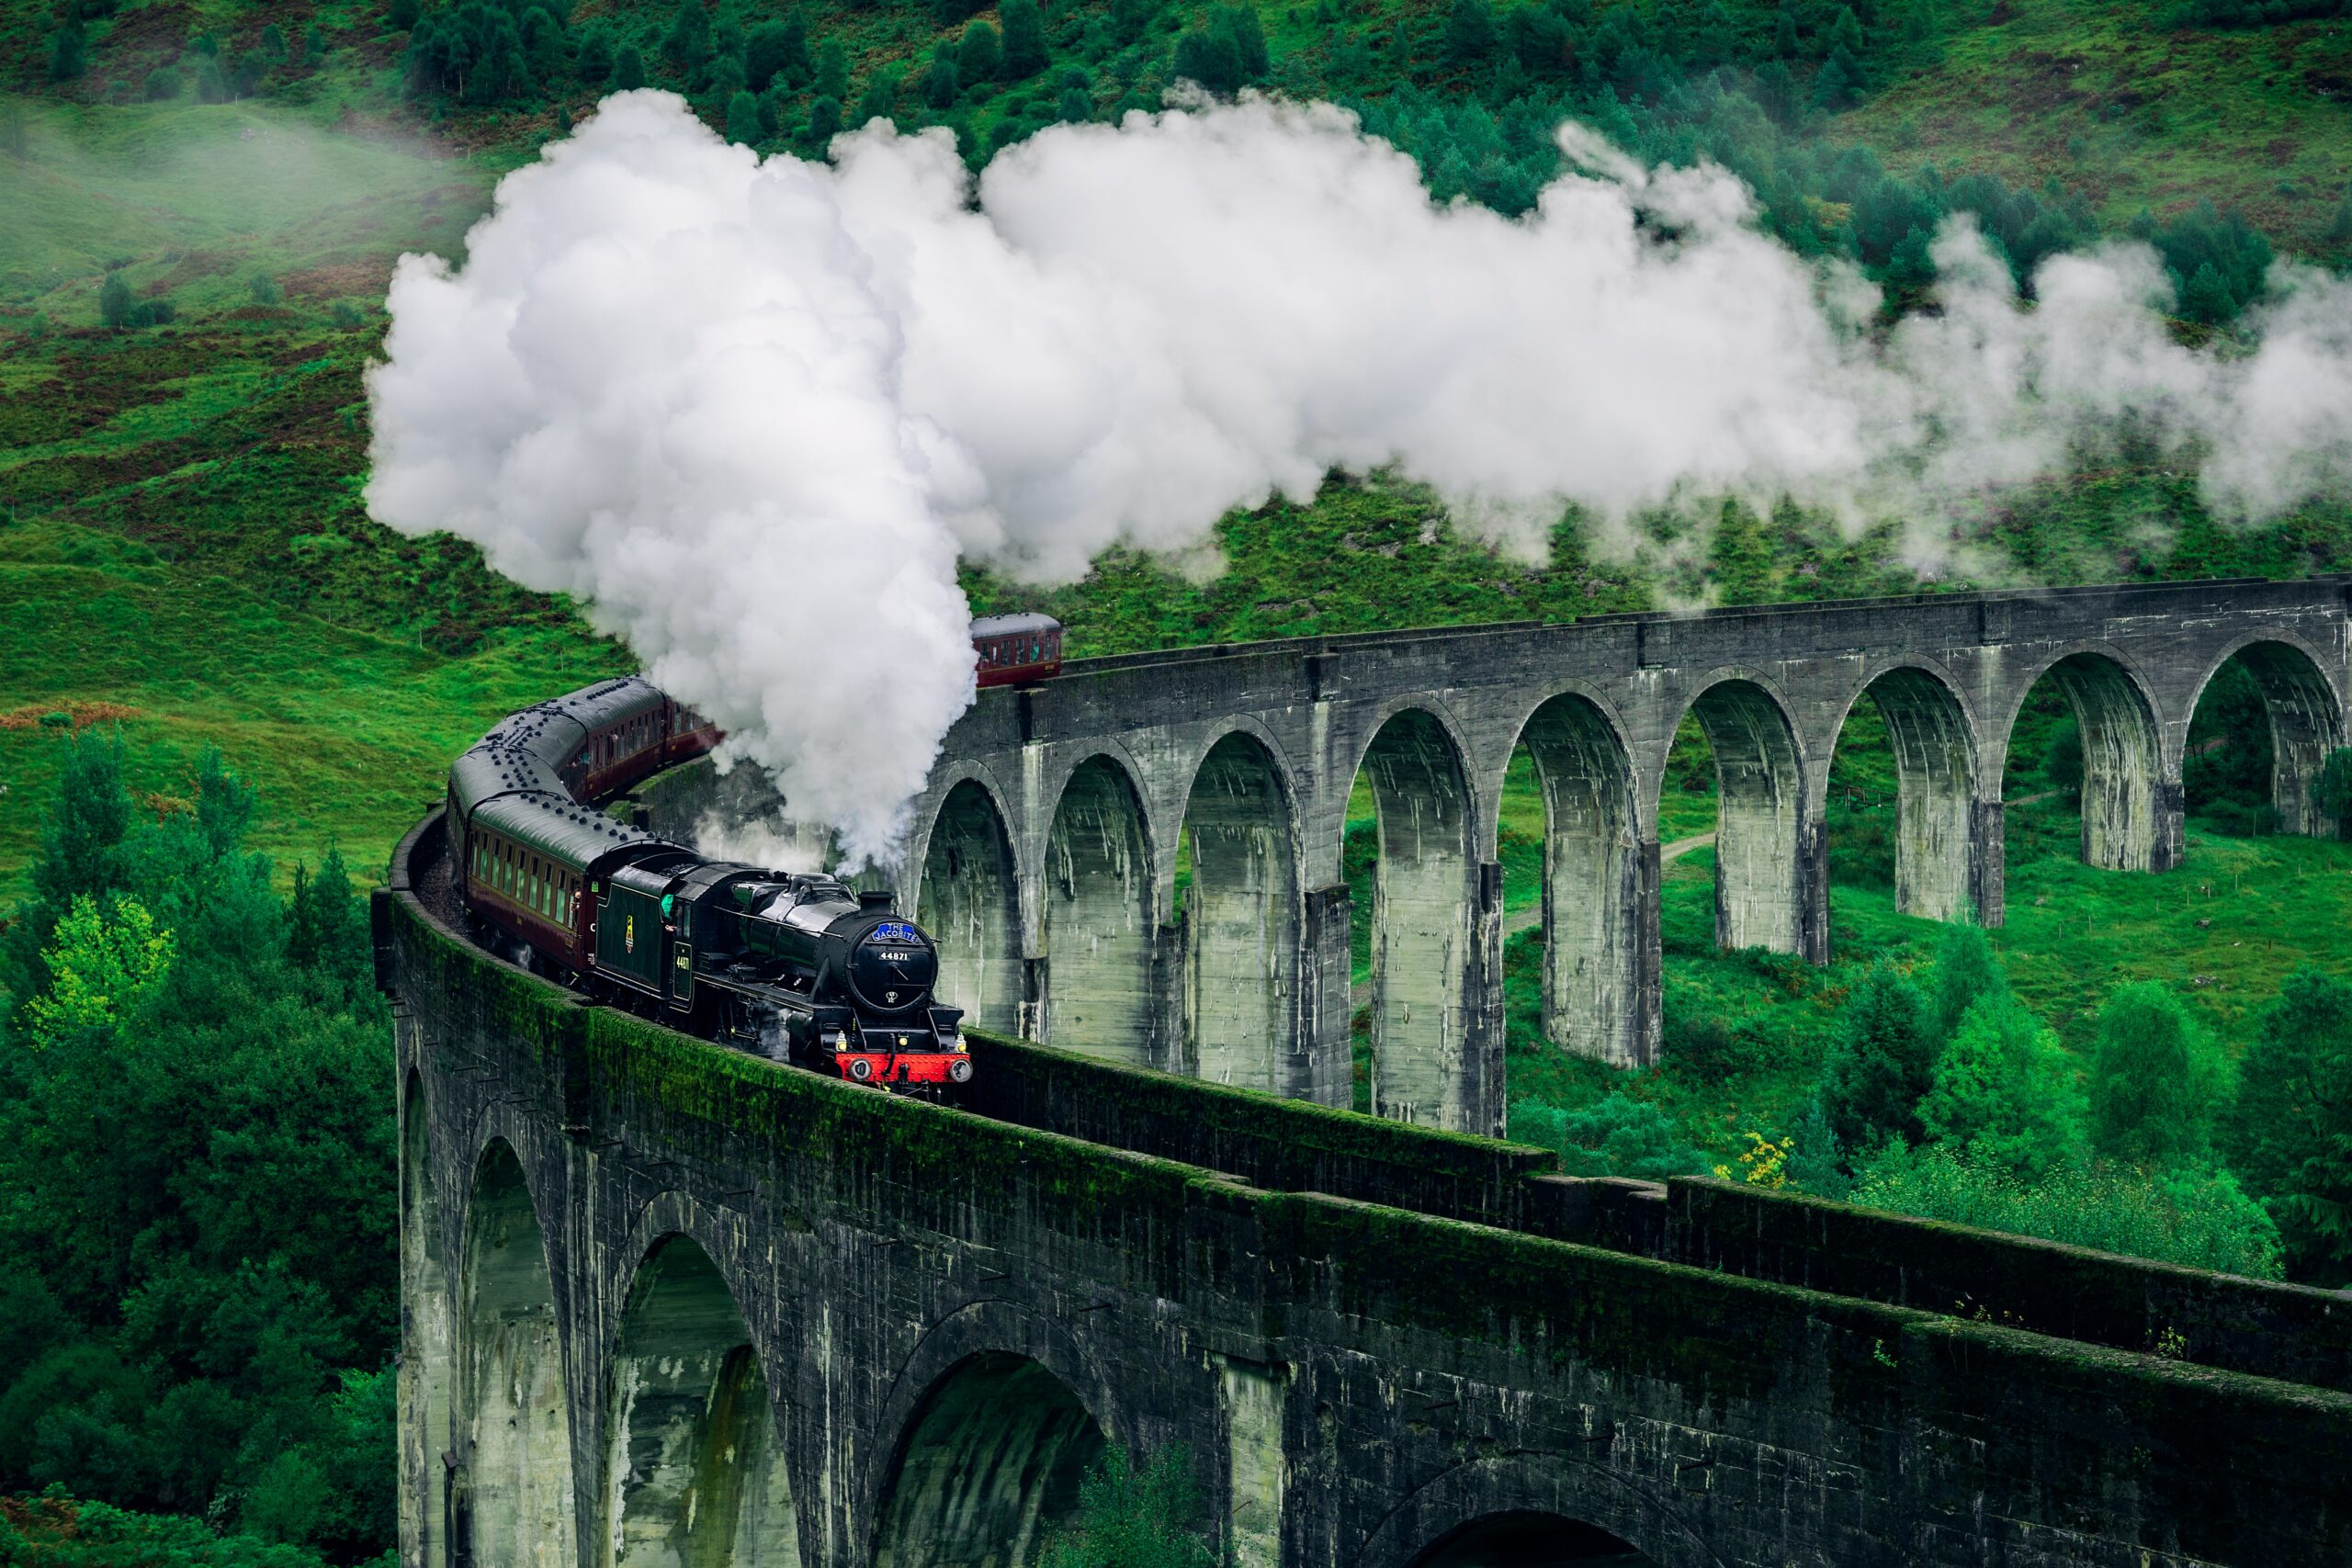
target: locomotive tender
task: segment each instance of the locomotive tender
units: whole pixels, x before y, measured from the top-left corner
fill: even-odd
[[[594,806],[654,773],[708,751],[720,737],[706,720],[638,677],[604,682],[511,715],[450,768],[447,818],[456,884],[474,922],[524,943],[539,967],[600,998],[662,1017],[682,1027],[859,1083],[915,1086],[964,1084],[972,1074],[959,1030],[961,1010],[934,1004],[937,952],[918,927],[894,913],[889,892],[854,890],[831,875],[778,873],[705,856],[603,815]]]

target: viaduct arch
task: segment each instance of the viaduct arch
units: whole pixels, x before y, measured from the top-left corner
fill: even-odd
[[[2288,831],[2329,832],[2309,793],[2326,754],[2346,740],[2348,578],[1943,595],[1336,637],[1073,661],[1038,688],[988,690],[950,732],[896,876],[946,946],[950,989],[985,1023],[1097,1055],[1343,1106],[1351,1095],[1351,897],[1342,865],[1348,797],[1361,769],[1377,802],[1382,855],[1373,897],[1370,1021],[1374,1108],[1382,1115],[1457,1131],[1498,1132],[1505,1109],[1498,817],[1504,776],[1522,739],[1534,756],[1544,795],[1544,1036],[1553,1048],[1628,1066],[1655,1061],[1659,1044],[1658,797],[1677,724],[1690,712],[1710,738],[1721,780],[1716,939],[1828,958],[1826,796],[1838,734],[1859,704],[1875,705],[1897,758],[1897,907],[1929,919],[2004,919],[2002,775],[2018,713],[2037,683],[2052,682],[2075,714],[2084,740],[2083,859],[2119,873],[2165,872],[2182,857],[2182,763],[2198,696],[2223,661],[2241,658],[2265,700],[2274,739],[2274,799]]]
[[[436,816],[404,843],[373,911],[379,982],[391,996],[401,1128],[401,1527],[405,1564],[865,1568],[1031,1563],[1098,1455],[1175,1459],[1236,1568],[1521,1568],[1537,1562],[1679,1568],[2318,1565],[2352,1556],[2352,1311],[2345,1298],[1912,1221],[1703,1179],[1647,1184],[1562,1177],[1549,1154],[976,1032],[972,1100],[947,1109],[794,1070],[592,1005],[468,943],[448,914]],[[1560,715],[1564,810],[1577,810],[1582,711]]]

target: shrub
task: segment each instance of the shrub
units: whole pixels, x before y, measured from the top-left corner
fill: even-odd
[[[175,67],[166,65],[150,73],[143,85],[143,96],[149,101],[165,101],[175,99],[183,90],[184,81],[180,73]]]
[[[1192,1478],[1188,1452],[1181,1446],[1162,1447],[1141,1472],[1132,1468],[1123,1449],[1109,1447],[1081,1482],[1076,1517],[1049,1534],[1039,1560],[1042,1568],[1215,1568],[1221,1557],[1211,1540],[1202,1533],[1202,1504]]]
[[[2147,1258],[2265,1279],[2281,1277],[2278,1227],[2228,1172],[2195,1168],[2154,1176],[2109,1169],[2064,1168],[2038,1182],[2024,1181],[2007,1171],[1977,1166],[1949,1149],[1889,1146],[1865,1164],[1850,1199],[1858,1204]]]
[[[1617,1176],[1660,1181],[1670,1176],[1705,1174],[1708,1165],[1657,1106],[1614,1091],[1581,1109],[1566,1110],[1527,1100],[1511,1105],[1509,1134],[1517,1141],[1551,1148],[1562,1154],[1564,1171],[1577,1176]]]

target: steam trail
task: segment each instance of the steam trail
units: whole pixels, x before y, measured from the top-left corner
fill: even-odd
[[[673,96],[618,94],[573,136],[503,181],[459,271],[435,257],[404,257],[391,287],[389,362],[374,371],[374,514],[401,529],[458,531],[524,583],[573,593],[647,660],[651,677],[723,723],[737,751],[774,772],[797,817],[832,824],[853,858],[886,856],[945,730],[971,695],[959,554],[1042,579],[1072,578],[1107,544],[1187,547],[1230,507],[1312,495],[1328,469],[1396,463],[1524,545],[1571,500],[1608,516],[1710,495],[1792,496],[1855,516],[1940,514],[1973,492],[2037,477],[2127,435],[2204,457],[2207,491],[2225,511],[2263,514],[2352,480],[2352,289],[2306,270],[2281,268],[2257,352],[2231,360],[2174,345],[2160,317],[2165,276],[2143,246],[2046,263],[2030,311],[1971,226],[1951,224],[1937,241],[1944,312],[1871,337],[1877,293],[1851,268],[1810,265],[1755,229],[1748,192],[1722,170],[1644,169],[1573,124],[1560,141],[1584,172],[1557,180],[1526,220],[1430,204],[1410,161],[1332,107],[1256,101],[1046,131],[997,157],[976,193],[944,131],[901,137],[881,123],[836,141],[831,166],[724,145]]]

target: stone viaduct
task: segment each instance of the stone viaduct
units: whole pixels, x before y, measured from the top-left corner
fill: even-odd
[[[981,1025],[1103,1057],[1343,1106],[1351,1100],[1350,901],[1342,864],[1348,797],[1361,772],[1377,804],[1380,853],[1373,922],[1372,1085],[1376,1113],[1446,1129],[1499,1133],[1504,1114],[1498,802],[1515,747],[1531,750],[1546,801],[1544,1031],[1559,1047],[1629,1066],[1655,1060],[1660,1020],[1658,791],[1678,726],[1695,715],[1720,768],[1717,940],[1828,957],[1825,803],[1832,752],[1848,715],[1866,697],[1883,714],[1899,765],[1897,906],[1933,919],[2003,919],[2002,781],[2011,728],[2032,687],[2052,681],[2077,715],[2084,743],[2083,858],[2118,872],[2164,872],[2182,855],[2182,763],[2197,697],[2225,660],[2243,660],[2266,700],[2276,743],[2276,801],[2290,830],[2322,831],[2307,789],[2345,729],[2347,579],[2328,578],[1953,595],[1338,637],[1077,661],[1042,686],[989,691],[954,729],[922,801],[898,886],[949,954],[944,990]],[[1180,844],[1190,874],[1179,914]]]
[[[2318,1567],[2352,1559],[2352,1298],[2155,1266],[1697,1179],[1654,1186],[1561,1177],[1546,1154],[1015,1041],[977,1036],[971,1102],[944,1109],[783,1067],[594,1006],[469,944],[450,926],[437,816],[403,843],[374,909],[379,980],[393,998],[399,1083],[403,1344],[400,1371],[401,1556],[414,1568],[1021,1568],[1070,1511],[1080,1479],[1106,1451],[1179,1466],[1235,1568],[1521,1568],[1577,1562],[1683,1568]]]

